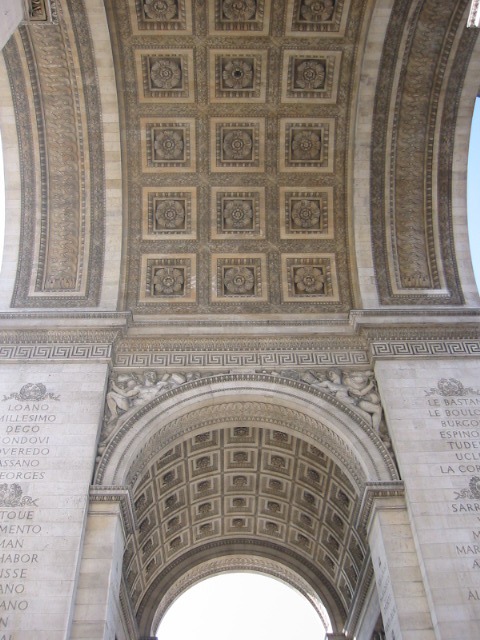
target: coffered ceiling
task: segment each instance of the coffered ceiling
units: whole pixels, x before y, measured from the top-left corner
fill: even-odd
[[[194,548],[200,562],[208,549],[214,549],[214,555],[231,552],[258,553],[281,559],[288,566],[300,566],[299,572],[310,581],[323,583],[325,599],[334,603],[337,610],[348,611],[364,563],[366,542],[352,524],[358,509],[358,488],[325,452],[282,429],[260,428],[247,421],[238,421],[235,425],[198,433],[183,442],[178,442],[155,459],[135,484],[134,501],[139,529],[128,539],[124,559],[124,571],[138,619],[142,619],[145,608],[151,616],[151,601],[158,603],[179,573],[178,564],[191,556]]]
[[[316,312],[349,310],[351,303],[345,209],[350,80],[363,3],[303,0],[268,2],[261,0],[190,2],[183,0],[124,0],[106,2],[115,55],[124,131],[124,163],[128,193],[128,255],[125,267],[127,306],[141,312],[215,313]]]

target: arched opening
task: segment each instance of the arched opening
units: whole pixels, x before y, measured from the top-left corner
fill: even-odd
[[[293,637],[306,637],[324,640],[326,633],[332,630],[328,620],[323,619],[304,595],[282,581],[260,573],[240,572],[229,572],[207,578],[184,591],[167,610],[157,631],[157,636],[163,640],[194,637],[199,640],[223,640],[227,629],[230,640],[242,640],[246,638],[274,637],[278,640],[289,640]]]
[[[224,375],[191,380],[168,393],[146,398],[145,403],[114,413],[99,450],[96,480],[99,485],[124,486],[130,489],[136,526],[126,538],[123,559],[125,585],[141,637],[154,635],[166,610],[188,588],[210,576],[233,571],[255,571],[281,579],[307,597],[322,619],[330,621],[333,633],[340,633],[348,621],[357,619],[356,605],[368,591],[372,576],[364,521],[358,516],[367,482],[396,479],[397,474],[387,449],[369,414],[353,411],[322,387],[318,388],[307,382],[263,374],[244,376],[241,397],[237,392],[238,376]],[[325,611],[324,617],[314,603],[319,602]],[[141,389],[151,390],[145,381]]]
[[[2,268],[3,256],[4,239],[5,225],[5,186],[4,173],[3,150],[1,131],[0,129],[0,273]]]
[[[468,160],[467,189],[467,204],[468,226],[469,240],[473,269],[478,290],[480,291],[480,200],[480,184],[479,180],[480,170],[480,98],[476,97],[471,127]]]

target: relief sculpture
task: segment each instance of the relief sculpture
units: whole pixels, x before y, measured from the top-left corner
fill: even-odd
[[[384,441],[388,442],[387,430],[383,417],[383,411],[373,371],[353,371],[334,368],[325,372],[309,370],[305,372],[291,371],[270,372],[274,375],[291,378],[305,383],[315,388],[321,389],[334,396],[338,400],[352,409],[364,419],[380,436]]]
[[[107,444],[114,432],[120,417],[126,417],[155,398],[185,383],[202,377],[199,372],[191,372],[186,374],[176,373],[169,373],[159,374],[151,369],[141,373],[123,373],[112,376],[106,398],[106,411],[99,449],[99,454],[103,453]]]

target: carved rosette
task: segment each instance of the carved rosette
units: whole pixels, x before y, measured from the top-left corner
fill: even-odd
[[[219,119],[212,119],[211,124],[213,136],[211,142],[215,149],[214,158],[214,171],[262,171],[264,167],[264,147],[259,144],[263,137],[264,125],[264,120],[259,118],[247,122],[223,121]]]
[[[281,124],[281,142],[284,152],[280,159],[280,170],[285,171],[333,171],[333,145],[334,123],[333,119],[323,120],[306,119],[303,121],[283,120]]]
[[[270,11],[270,2],[266,0],[213,0],[214,8],[214,18],[211,23],[210,28],[213,33],[229,31],[235,33],[249,32],[264,33],[268,31],[268,19]]]
[[[182,121],[172,118],[154,122],[142,119],[145,133],[142,139],[143,154],[143,167],[145,172],[154,172],[165,167],[174,172],[186,171],[190,172],[195,170],[196,163],[195,152],[195,119],[186,119]]]
[[[141,270],[145,288],[140,298],[142,304],[148,304],[166,302],[173,300],[180,303],[190,303],[196,300],[196,256],[189,254],[178,254],[174,257],[170,256],[158,256],[147,254],[142,256],[142,266]]]
[[[191,5],[185,0],[134,0],[135,6],[134,12],[135,14],[134,29],[139,32],[152,31],[178,31],[189,32],[191,29]]]
[[[314,256],[314,254],[294,257],[286,254],[282,256],[284,284],[283,289],[284,301],[294,301],[306,297],[312,297],[327,302],[338,298],[338,286],[336,280],[336,267],[333,255],[326,254]]]
[[[266,276],[266,267],[265,256],[262,255],[258,256],[254,255],[234,258],[226,257],[217,254],[212,257],[212,268],[216,274],[215,291],[211,301],[217,301],[242,298],[241,299],[266,300],[266,287],[263,282]]]
[[[287,32],[293,34],[323,32],[338,32],[342,33],[345,27],[342,17],[344,0],[292,0],[292,6],[287,28]]]

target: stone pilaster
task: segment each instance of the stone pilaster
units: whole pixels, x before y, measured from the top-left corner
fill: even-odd
[[[369,511],[367,532],[386,640],[434,640],[435,636],[412,533],[409,521],[404,497],[399,487],[389,488],[383,490],[379,487],[367,487],[363,505],[364,514]]]
[[[123,618],[120,597],[123,552],[126,535],[132,531],[134,519],[128,491],[120,488],[110,487],[92,487],[90,494],[90,502],[73,618],[71,640],[125,640],[129,638]]]

